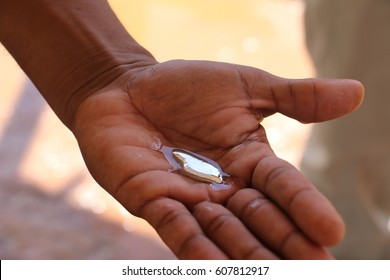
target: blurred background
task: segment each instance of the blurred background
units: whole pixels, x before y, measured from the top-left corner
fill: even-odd
[[[131,215],[94,182],[86,169],[73,136],[59,121],[4,47],[0,46],[0,259],[170,259],[174,257],[146,222]],[[303,25],[304,4],[297,0],[217,0],[211,1],[181,0],[111,0],[112,7],[130,33],[160,61],[164,61],[177,58],[211,60],[243,64],[260,68],[277,75],[292,78],[302,78],[314,76],[313,69],[305,48]],[[276,114],[264,122],[270,141],[279,157],[298,165],[310,127]]]

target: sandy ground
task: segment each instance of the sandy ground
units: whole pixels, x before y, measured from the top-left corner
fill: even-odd
[[[174,257],[146,222],[131,215],[94,182],[87,171],[78,150],[77,144],[71,133],[60,123],[35,88],[5,49],[0,44],[0,243],[0,259],[170,259]],[[219,1],[159,1],[111,0],[112,5],[130,33],[161,61],[177,58],[215,60],[249,65],[260,68],[281,76],[296,78],[313,76],[313,72],[304,45],[302,26],[303,4],[299,1],[287,0]],[[264,122],[269,138],[277,154],[297,165],[310,127],[277,115]]]

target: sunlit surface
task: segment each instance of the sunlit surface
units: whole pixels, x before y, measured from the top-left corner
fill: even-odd
[[[129,214],[92,180],[86,169],[73,136],[57,119],[4,48],[0,46],[0,206],[0,258],[88,258],[95,259],[118,258],[173,258],[147,223]],[[299,1],[266,0],[246,1],[194,1],[159,1],[111,0],[112,5],[131,34],[161,61],[178,58],[214,60],[249,65],[260,68],[280,76],[299,78],[312,76],[312,70],[304,47],[302,25],[303,4]],[[279,156],[297,165],[309,127],[276,115],[264,121],[270,142]]]

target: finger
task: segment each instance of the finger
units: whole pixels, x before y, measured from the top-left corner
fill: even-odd
[[[143,173],[131,178],[119,188],[115,194],[116,199],[122,203],[130,212],[145,219],[152,225],[163,240],[178,258],[183,259],[225,259],[228,257],[204,235],[196,220],[182,203],[193,205],[198,202],[208,199],[208,191],[202,186],[205,184],[189,184],[181,175],[160,171],[152,171]]]
[[[332,259],[332,256],[328,253],[320,246],[315,244],[301,233],[296,227],[276,205],[257,191],[253,189],[244,189],[239,191],[233,196],[229,200],[227,207],[230,210],[261,240],[270,248],[286,259]]]
[[[143,208],[141,217],[148,221],[156,230],[161,238],[179,259],[227,259],[227,256],[205,236],[199,225],[190,212],[179,202],[166,198],[160,198],[147,203]]]
[[[251,68],[244,68],[242,76],[245,82],[248,93],[252,100],[252,107],[271,112],[278,112],[304,123],[319,122],[329,120],[340,117],[355,110],[362,102],[364,94],[364,86],[359,82],[354,80],[318,79],[289,79],[281,78],[259,70],[256,71]]]
[[[194,207],[193,214],[198,221],[206,235],[223,251],[232,259],[277,259],[277,256],[259,242],[246,227],[242,224],[240,220],[224,207],[220,205],[209,202],[203,202]]]
[[[181,175],[160,170],[154,170],[142,173],[130,178],[122,183],[117,189],[113,196],[132,213],[138,216],[142,214],[140,212],[146,203],[161,197],[165,197],[182,202],[185,206],[190,206],[202,201],[210,199],[209,193],[207,189],[207,184],[196,182],[189,183],[189,180]]]
[[[278,158],[274,155],[264,155],[258,163],[253,173],[252,182],[253,186],[268,197],[283,209],[294,221],[301,230],[315,242],[323,246],[329,246],[334,245],[342,239],[345,230],[343,221],[329,201],[318,191],[314,187],[297,169],[290,164]]]
[[[319,122],[329,120],[340,117],[355,110],[362,102],[364,93],[364,89],[361,83],[353,80],[308,79],[296,80],[286,79],[282,79],[280,84],[274,87],[273,92],[273,99],[275,100],[276,110],[287,116],[294,118],[304,123]]]

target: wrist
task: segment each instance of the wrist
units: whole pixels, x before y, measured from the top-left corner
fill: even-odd
[[[49,90],[48,94],[44,95],[50,105],[57,115],[68,128],[72,128],[73,123],[79,106],[86,99],[97,92],[104,90],[108,86],[118,84],[122,76],[126,76],[127,80],[145,67],[157,63],[151,56],[140,54],[135,54],[134,52],[124,53],[118,53],[102,52],[95,55],[80,62],[80,66],[64,77],[59,83],[53,84],[53,88]]]
[[[153,56],[136,42],[126,31],[110,8],[106,0],[61,0],[57,1],[47,0],[0,0],[0,40],[34,83],[55,112],[64,123],[69,126],[79,103],[91,94],[99,90],[126,72],[139,67],[155,63]]]

